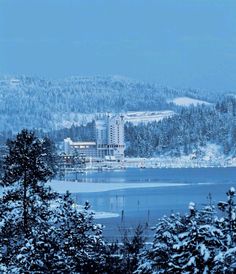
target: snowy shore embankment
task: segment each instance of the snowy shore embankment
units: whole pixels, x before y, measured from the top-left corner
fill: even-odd
[[[135,168],[133,167],[142,168],[198,168],[221,167],[236,167],[236,158],[231,155],[227,156],[223,154],[222,149],[218,146],[214,144],[208,144],[207,146],[200,149],[197,153],[195,152],[191,154],[187,155],[175,156],[171,155],[163,155],[151,158],[125,158],[124,166],[127,168]]]

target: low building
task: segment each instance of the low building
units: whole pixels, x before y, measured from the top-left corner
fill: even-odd
[[[66,138],[65,140],[64,138],[64,151],[66,155],[73,155],[77,156],[82,155],[86,155],[86,157],[97,157],[97,149],[96,142],[83,142],[77,141],[79,142],[73,142],[70,138]]]

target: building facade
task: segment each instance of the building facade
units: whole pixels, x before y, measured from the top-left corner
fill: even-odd
[[[72,155],[76,156],[85,155],[88,157],[97,157],[97,149],[96,142],[73,142],[70,138],[66,138],[65,140],[64,138],[64,151],[66,155]]]
[[[124,156],[125,145],[124,140],[124,118],[122,115],[118,116],[112,116],[108,114],[104,116],[100,119],[96,120],[94,124],[95,126],[96,142],[73,142],[70,138],[64,139],[64,150],[65,154],[69,155],[74,154],[84,154],[88,157],[96,157],[101,158],[112,157],[120,161]]]
[[[123,158],[124,156],[125,143],[124,142],[124,118],[121,114],[121,116],[112,116],[108,114],[103,119],[95,121],[97,150],[98,156],[99,157],[103,158],[106,156],[113,156],[117,159]]]

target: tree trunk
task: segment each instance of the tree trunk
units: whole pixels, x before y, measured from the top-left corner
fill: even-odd
[[[26,237],[28,234],[28,220],[27,203],[27,188],[26,175],[26,171],[24,175],[23,188],[23,229]]]

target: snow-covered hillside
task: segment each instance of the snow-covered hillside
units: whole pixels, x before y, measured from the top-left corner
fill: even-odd
[[[187,107],[191,105],[195,106],[204,104],[206,105],[210,105],[211,103],[205,101],[192,98],[188,97],[177,97],[170,101],[170,102],[174,103],[174,104],[179,106],[183,106]]]
[[[105,113],[98,113],[88,114],[72,112],[73,113],[64,113],[60,115],[54,115],[54,119],[56,128],[60,129],[61,128],[69,128],[73,125],[78,126],[82,125],[86,125],[87,123],[91,122],[95,119],[100,119],[98,118],[107,114]],[[175,113],[176,112],[169,110],[164,110],[162,111],[136,111],[121,113],[125,116],[124,117],[125,122],[130,122],[135,125],[139,124],[140,123],[147,123],[156,121],[157,122],[165,118],[172,117]]]
[[[9,130],[16,132],[23,128],[31,128],[52,129],[71,126],[73,124],[80,124],[80,114],[88,114],[108,112],[123,113],[131,111],[141,111],[153,112],[167,110],[175,111],[176,106],[170,101],[174,98],[184,98],[187,96],[197,99],[201,98],[207,100],[199,91],[169,88],[156,84],[137,81],[123,77],[112,76],[102,77],[74,77],[58,80],[50,80],[24,76],[0,77],[0,107],[1,111],[0,120],[0,131]],[[159,119],[146,113],[146,117],[143,122]],[[133,120],[141,120],[141,117],[133,117]],[[91,120],[86,117],[82,120]]]
[[[172,116],[176,113],[175,112],[170,110],[167,110],[163,111],[145,111],[133,112],[129,112],[125,113],[124,117],[126,122],[130,122],[136,125],[136,124],[143,123],[153,122],[155,121],[157,122],[165,118],[167,118]]]

